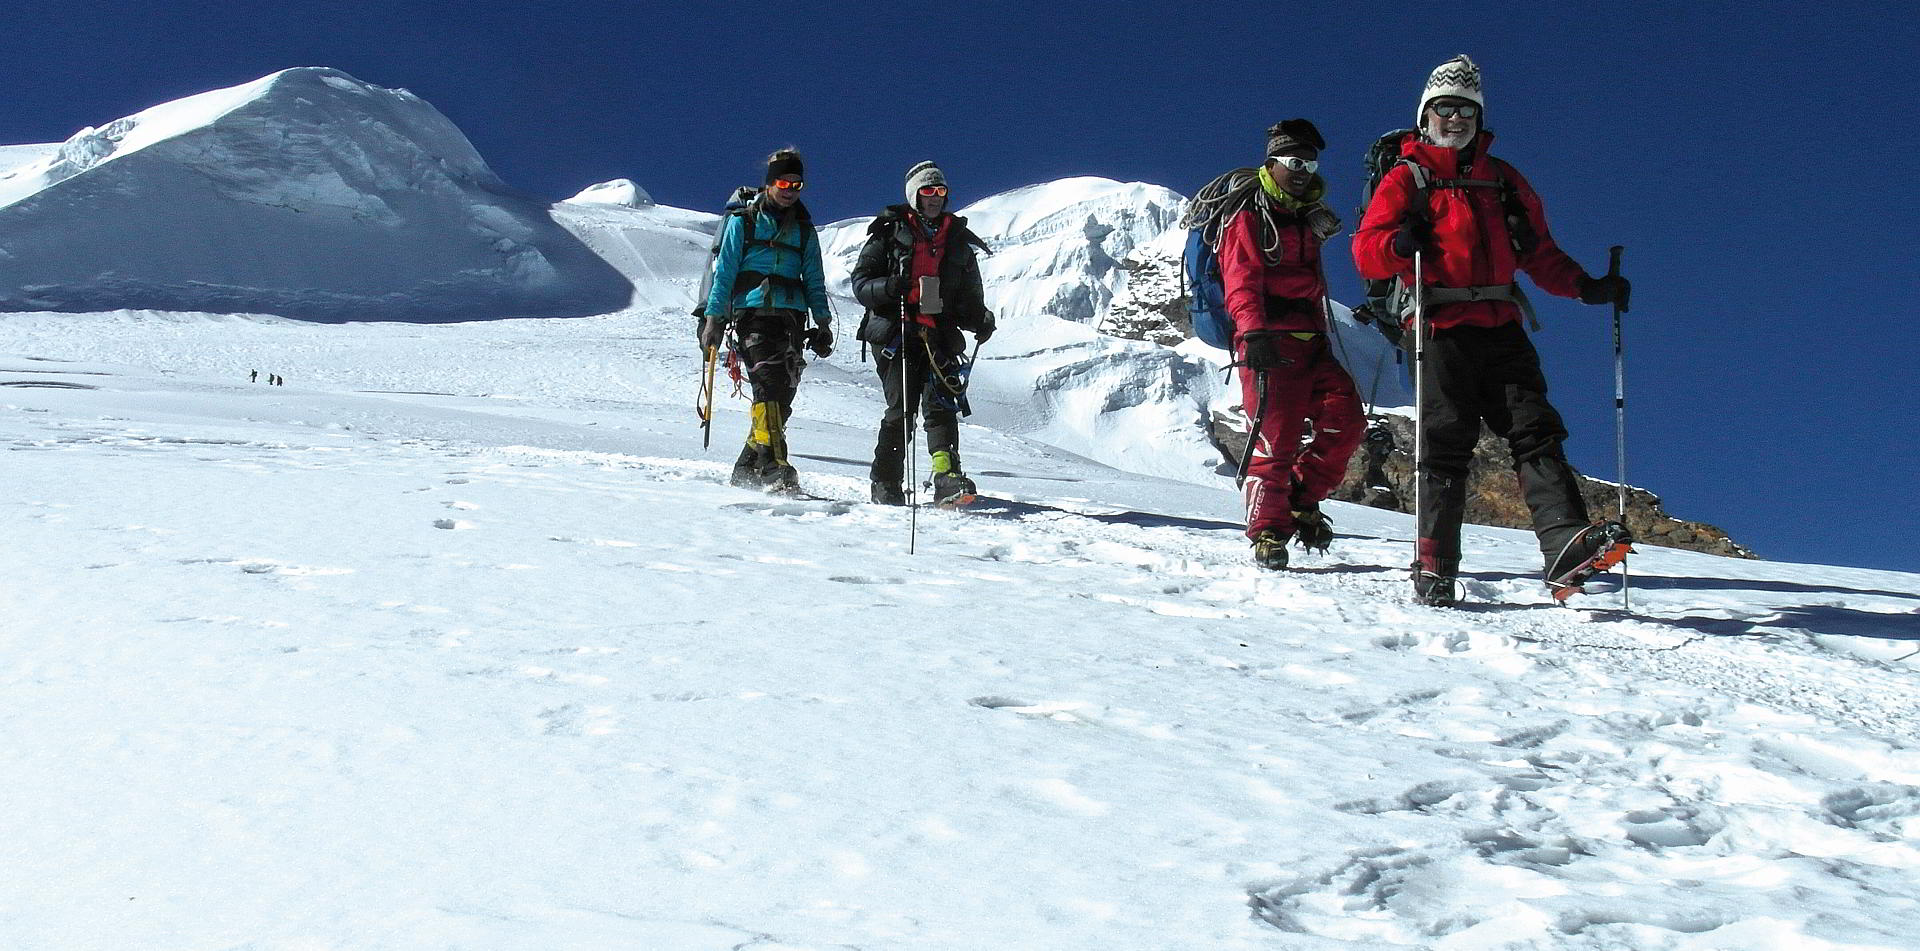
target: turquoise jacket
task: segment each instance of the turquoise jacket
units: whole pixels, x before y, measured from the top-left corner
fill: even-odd
[[[820,243],[816,228],[798,205],[789,213],[787,226],[776,234],[776,219],[764,211],[764,203],[756,200],[746,213],[754,216],[754,243],[745,246],[746,215],[730,215],[723,220],[723,231],[705,313],[717,317],[747,308],[782,308],[810,312],[816,324],[831,322]],[[742,274],[750,272],[787,279],[770,283],[755,280],[743,285],[738,294],[732,293]]]

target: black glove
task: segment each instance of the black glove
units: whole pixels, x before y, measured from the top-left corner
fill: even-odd
[[[1434,225],[1429,216],[1410,212],[1391,238],[1392,250],[1399,256],[1410,259],[1418,252],[1431,251],[1433,247]]]
[[[1243,343],[1242,355],[1244,366],[1257,371],[1268,371],[1296,365],[1297,361],[1280,353],[1279,334],[1272,332],[1253,332],[1240,336]]]
[[[816,356],[824,359],[832,353],[833,335],[829,325],[821,324],[807,331],[804,338],[807,346]]]
[[[723,343],[726,326],[725,319],[715,318],[704,318],[698,326],[697,340],[703,352],[709,350],[718,348]]]
[[[989,311],[984,311],[974,333],[976,345],[983,343],[992,337],[996,329],[996,321],[994,315]]]
[[[898,299],[905,299],[912,285],[912,277],[907,274],[898,274],[890,278],[887,287],[889,296]]]
[[[1627,309],[1631,287],[1630,282],[1622,276],[1615,274],[1596,278],[1581,276],[1577,285],[1579,298],[1584,304],[1595,305],[1618,303],[1623,311]]]

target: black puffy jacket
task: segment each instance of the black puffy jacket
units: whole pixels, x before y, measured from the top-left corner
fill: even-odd
[[[885,344],[891,341],[901,314],[901,297],[894,293],[895,278],[910,272],[914,238],[907,204],[889,206],[869,225],[867,238],[850,278],[856,299],[868,310],[859,337],[871,344]],[[956,329],[977,332],[994,327],[994,315],[986,308],[976,249],[986,250],[986,245],[967,228],[965,218],[954,217],[948,239],[948,248],[939,273],[943,312],[935,317],[937,333],[944,338],[955,336]]]

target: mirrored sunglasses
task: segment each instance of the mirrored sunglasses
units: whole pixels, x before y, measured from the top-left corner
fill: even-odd
[[[805,187],[805,182],[801,180],[783,179],[777,179],[771,183],[772,187],[784,190],[800,191]]]
[[[1293,156],[1269,156],[1270,160],[1291,171],[1317,172],[1319,164],[1318,160],[1308,160]]]

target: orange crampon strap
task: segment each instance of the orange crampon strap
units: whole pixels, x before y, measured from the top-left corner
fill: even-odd
[[[1621,541],[1613,544],[1597,553],[1589,563],[1592,569],[1589,577],[1608,571],[1622,563],[1627,555],[1633,553],[1630,541]],[[1548,583],[1552,596],[1556,601],[1563,602],[1575,594],[1584,594],[1584,581],[1574,584],[1564,584]]]

